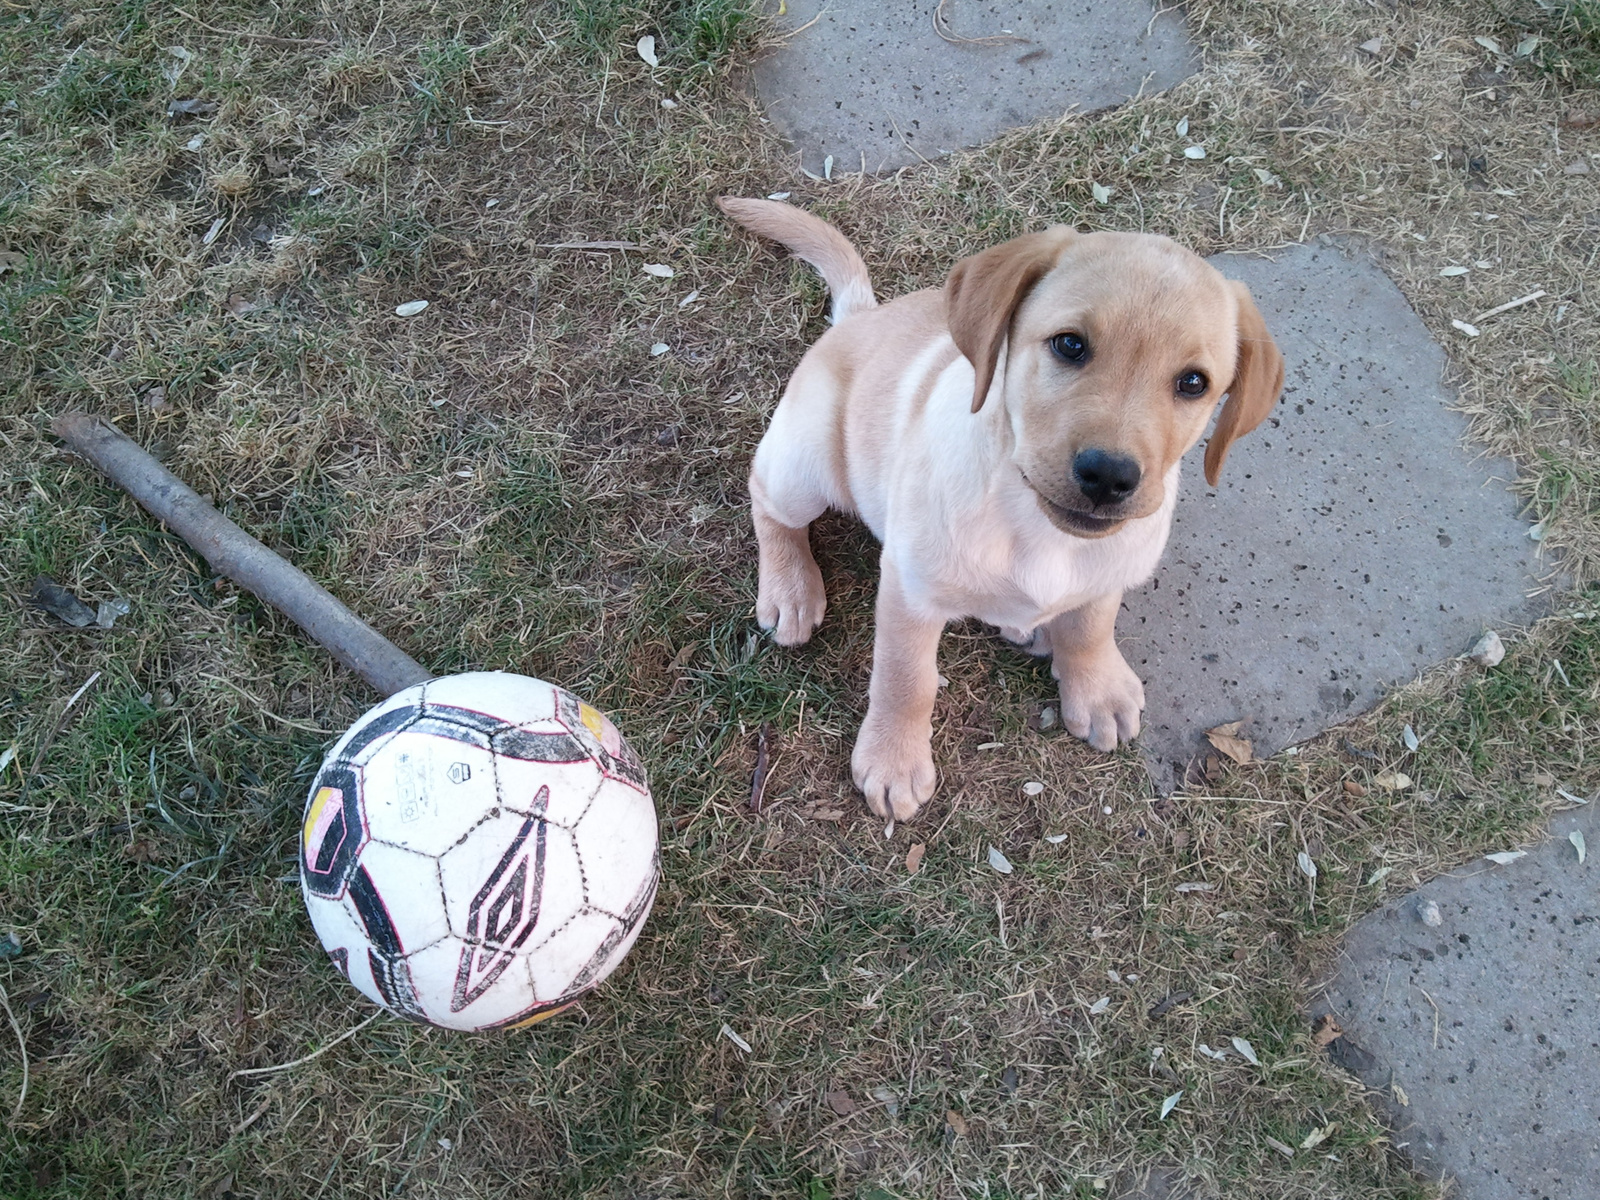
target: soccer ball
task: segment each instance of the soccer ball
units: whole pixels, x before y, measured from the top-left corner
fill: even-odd
[[[659,879],[657,822],[643,767],[609,719],[565,690],[538,680],[509,673],[478,672],[429,681],[397,693],[365,714],[332,748],[311,787],[302,828],[300,881],[314,928],[337,968],[370,999],[407,1018],[460,1030],[514,1028],[551,1017],[608,976],[631,948],[650,909]]]

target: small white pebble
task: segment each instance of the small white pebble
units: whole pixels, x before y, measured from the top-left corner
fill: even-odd
[[[491,209],[497,206],[501,201],[497,198],[491,198],[486,200],[484,205],[486,209]]]
[[[1107,815],[1111,815],[1113,812],[1113,808],[1108,805],[1107,806],[1103,806],[1102,810],[1103,814]]]
[[[678,105],[676,100],[664,97],[661,101],[662,107],[668,109],[675,109]]]
[[[1023,784],[1022,790],[1025,795],[1032,797],[1038,796],[1042,794],[1044,790],[1044,786],[1042,782],[1036,781],[1029,781]]]
[[[1203,146],[1195,145],[1191,145],[1184,150],[1184,156],[1189,159],[1194,160],[1204,159],[1206,156],[1206,151]]]
[[[1431,899],[1424,898],[1418,901],[1417,906],[1418,915],[1423,924],[1429,927],[1438,927],[1442,925],[1443,919],[1441,911],[1437,902]]]
[[[650,348],[650,355],[654,357],[666,354],[670,349],[669,344],[662,342],[656,342]]]

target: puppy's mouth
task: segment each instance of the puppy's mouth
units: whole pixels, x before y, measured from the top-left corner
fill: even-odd
[[[1023,478],[1035,495],[1040,508],[1055,527],[1073,536],[1090,539],[1104,537],[1119,530],[1129,519],[1125,516],[1098,516],[1094,514],[1067,508],[1052,500],[1023,474]]]

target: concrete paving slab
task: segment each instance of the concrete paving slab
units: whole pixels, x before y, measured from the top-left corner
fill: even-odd
[[[1579,829],[1590,847],[1600,849],[1600,804],[1557,816],[1549,842],[1504,868],[1479,860],[1362,919],[1347,933],[1340,967],[1313,1014],[1332,1013],[1346,1033],[1330,1047],[1372,1088],[1405,1149],[1426,1175],[1455,1177],[1459,1200],[1593,1200],[1600,1195],[1600,877],[1594,858],[1581,865],[1568,833]],[[1444,924],[1430,929],[1416,914],[1419,897],[1437,902]]]
[[[803,166],[819,175],[829,155],[837,170],[874,172],[909,165],[988,140],[1006,129],[1060,117],[1071,108],[1086,112],[1113,106],[1141,92],[1167,89],[1194,71],[1198,61],[1180,16],[1168,10],[1158,16],[1150,0],[1072,0],[1064,5],[1033,0],[947,0],[942,11],[956,34],[970,38],[1010,36],[1026,40],[954,45],[934,31],[936,0],[852,0],[847,5],[815,0],[789,0],[778,28],[801,31],[754,67],[754,87],[770,118],[801,152]]]
[[[1486,627],[1528,619],[1541,567],[1508,485],[1515,473],[1509,461],[1477,458],[1465,442],[1466,420],[1446,407],[1454,397],[1442,382],[1446,357],[1393,283],[1361,250],[1335,243],[1290,248],[1265,257],[1224,254],[1211,261],[1250,287],[1287,361],[1286,389],[1273,418],[1233,446],[1217,490],[1205,485],[1198,451],[1188,457],[1170,545],[1152,584],[1128,596],[1117,629],[1125,655],[1146,683],[1147,706],[1140,743],[1160,787],[1174,786],[1202,746],[1204,729],[1242,718],[1260,756],[1273,753],[1372,706],[1391,687],[1470,647]]]

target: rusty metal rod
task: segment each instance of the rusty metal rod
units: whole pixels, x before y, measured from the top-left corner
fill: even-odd
[[[217,572],[244,587],[300,626],[308,635],[385,697],[433,677],[431,673],[353,614],[342,602],[268,547],[251,537],[121,432],[101,418],[81,411],[64,414],[53,421],[53,431],[204,557]]]

